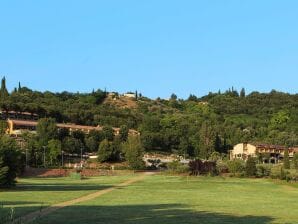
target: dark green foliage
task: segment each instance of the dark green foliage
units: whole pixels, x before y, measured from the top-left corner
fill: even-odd
[[[223,92],[211,93],[200,98],[191,94],[188,100],[178,99],[177,95],[173,94],[170,100],[151,100],[145,97],[139,97],[138,101],[132,100],[136,107],[131,108],[129,105],[117,106],[118,98],[115,103],[106,101],[107,91],[95,90],[90,93],[74,93],[64,92],[58,93],[34,91],[26,87],[20,87],[9,95],[5,90],[6,86],[4,78],[2,88],[5,97],[0,104],[2,111],[25,111],[36,113],[42,118],[51,117],[60,123],[71,123],[94,126],[123,127],[138,129],[141,133],[141,138],[146,151],[158,150],[166,152],[183,154],[187,151],[186,156],[208,159],[214,151],[228,153],[232,146],[240,142],[256,142],[292,146],[298,145],[298,95],[278,92],[273,90],[269,93],[254,92],[247,94],[243,88],[239,93],[233,88]],[[84,137],[74,136],[83,146],[87,150],[91,152],[97,151],[99,142],[106,138],[110,141],[114,139],[110,128],[105,128],[100,137],[94,138],[91,133]],[[63,130],[59,130],[57,137],[62,142],[70,134]],[[41,138],[38,145],[46,145],[49,138],[46,130],[45,136]],[[122,133],[122,142],[126,139],[126,132]]]
[[[55,120],[52,118],[43,118],[39,120],[37,126],[37,132],[40,146],[46,146],[51,139],[53,139],[57,138],[58,132],[57,133],[57,128]]]
[[[11,138],[7,136],[3,136],[0,140],[0,187],[6,187],[13,186],[15,183],[15,179],[17,175],[17,174],[21,173],[24,167],[24,162],[23,157],[14,139]]]
[[[283,164],[284,169],[290,169],[289,153],[288,149],[287,148],[284,153]]]
[[[119,136],[121,140],[122,142],[123,140],[123,142],[127,140],[128,136],[129,129],[128,129],[126,125],[123,125],[120,127]]]
[[[109,140],[107,141],[112,141],[114,137],[114,132],[112,128],[113,127],[108,126],[104,126],[102,132],[103,138]]]
[[[84,149],[84,145],[83,144],[80,140],[70,136],[71,137],[67,137],[63,140],[62,145],[62,149],[67,153],[73,153],[80,154],[81,150]]]
[[[240,92],[240,97],[245,97],[246,96],[245,89],[243,87]]]
[[[8,185],[7,184],[7,178],[9,170],[9,167],[8,166],[4,166],[4,164],[2,160],[0,160],[0,187]]]
[[[259,177],[269,177],[271,173],[271,171],[272,165],[270,164],[259,164],[258,166],[257,164],[257,169],[256,176]]]
[[[191,175],[195,175],[195,176],[203,174],[208,174],[215,175],[217,172],[216,162],[212,161],[203,161],[199,159],[197,159],[193,161],[190,161],[189,166],[190,172],[191,170]]]
[[[298,153],[295,153],[293,159],[294,168],[297,170],[298,170]]]
[[[257,173],[256,162],[255,158],[251,157],[249,157],[246,162],[245,171],[247,176],[250,177],[254,177],[256,174]]]
[[[1,81],[0,97],[0,99],[4,101],[5,100],[6,100],[9,95],[6,85],[6,79],[4,76]]]
[[[169,172],[175,174],[181,174],[185,173],[184,174],[189,172],[189,166],[181,163],[180,161],[176,160],[175,161],[168,163],[167,166]]]
[[[101,162],[105,162],[109,161],[112,156],[113,152],[113,148],[111,143],[106,139],[105,139],[100,143],[99,147],[98,152],[97,156],[98,154],[98,161]]]
[[[235,160],[228,161],[227,164],[228,168],[230,173],[234,174],[234,175],[238,173],[238,174],[244,172],[245,170],[245,165],[244,161],[243,161],[239,159],[235,159]]]
[[[52,165],[58,165],[58,158],[61,154],[62,150],[62,145],[60,140],[53,139],[49,141],[47,146],[48,150],[48,153],[51,166]]]
[[[130,168],[136,170],[145,168],[144,167],[144,160],[143,162],[144,149],[141,142],[140,138],[137,136],[130,136],[127,141],[122,146],[123,151],[125,156],[125,158],[128,163],[130,167]]]

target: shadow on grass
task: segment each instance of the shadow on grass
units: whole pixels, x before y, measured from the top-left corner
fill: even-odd
[[[206,211],[196,211],[184,205],[178,204],[159,204],[155,205],[144,205],[110,206],[71,206],[57,211],[47,216],[40,218],[35,222],[30,223],[48,224],[52,223],[59,224],[85,224],[89,223],[104,224],[130,224],[134,223],[139,224],[213,224],[217,223],[222,224],[268,224],[273,221],[273,217],[261,216],[236,216],[228,214],[215,213]]]
[[[80,184],[74,183],[76,184],[61,184],[57,183],[49,184],[51,183],[48,183],[44,184],[20,184],[15,187],[2,190],[8,192],[13,192],[32,191],[79,191],[98,190],[102,190],[107,188],[114,187],[111,185],[89,184],[88,183],[84,184],[85,183]]]

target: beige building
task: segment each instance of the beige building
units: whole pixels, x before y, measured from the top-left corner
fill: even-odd
[[[36,133],[36,128],[38,123],[37,121],[19,120],[15,120],[9,119],[7,120],[8,124],[8,127],[6,133],[10,135],[18,136],[27,131],[29,131],[32,133]],[[76,131],[81,131],[85,133],[88,133],[93,130],[101,131],[104,128],[101,126],[87,126],[71,124],[58,123],[57,126],[58,129],[67,129],[71,132]],[[129,135],[139,135],[141,134],[137,131],[132,129],[129,129]],[[120,128],[113,128],[114,134],[119,136]]]
[[[230,151],[230,159],[239,159],[246,160],[250,157],[262,157],[264,163],[277,163],[284,158],[284,153],[287,148],[283,146],[264,144],[255,144],[245,143],[241,143],[234,146],[233,150]],[[296,147],[290,147],[292,148],[288,148],[290,158],[293,158],[294,154],[298,152],[298,148]]]

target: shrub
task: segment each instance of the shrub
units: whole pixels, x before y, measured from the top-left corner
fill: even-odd
[[[176,160],[175,161],[168,163],[167,166],[168,170],[172,173],[175,173],[179,174],[184,173],[188,173],[189,171],[189,167],[186,165],[179,162],[181,161]]]
[[[217,174],[216,163],[217,162],[211,161],[202,161],[198,159],[197,160],[191,161],[190,161],[189,166],[191,173],[191,175],[210,174],[213,175]]]
[[[254,158],[253,157],[249,157],[246,162],[245,171],[245,172],[248,177],[252,177],[256,175],[257,170],[256,166],[256,162]]]
[[[289,153],[287,148],[284,153],[284,157],[283,161],[284,159],[283,163],[284,169],[290,169],[290,168]]]
[[[236,160],[232,160],[228,161],[227,165],[230,173],[234,174],[235,176],[238,173],[239,174],[244,172],[245,170],[245,163],[244,161],[239,159],[234,159]]]
[[[271,178],[274,179],[286,180],[287,174],[289,174],[289,172],[284,169],[283,166],[277,165],[278,166],[274,166],[271,168],[270,175]]]
[[[24,167],[24,159],[15,141],[11,138],[7,136],[3,136],[0,140],[0,187],[9,187],[15,185],[15,180],[17,175],[22,172],[22,171]]]
[[[257,170],[256,172],[256,176],[261,178],[262,177],[269,177],[271,172],[272,165],[268,164],[261,164],[256,166]]]
[[[295,169],[298,170],[298,153],[295,153],[293,159],[293,164]]]
[[[229,172],[229,168],[228,167],[227,162],[219,160],[218,159],[216,166],[218,174],[219,173],[227,173]]]

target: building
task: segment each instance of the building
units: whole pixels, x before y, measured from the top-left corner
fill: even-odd
[[[137,97],[136,96],[136,94],[134,93],[128,92],[130,93],[127,93],[123,94],[124,97],[133,98]]]
[[[264,163],[278,163],[283,159],[285,150],[288,149],[290,158],[293,158],[294,154],[298,152],[298,147],[294,147],[288,148],[283,146],[264,144],[255,144],[245,143],[241,143],[234,146],[233,150],[230,151],[230,159],[239,159],[246,160],[250,157],[261,157]]]
[[[7,120],[8,124],[8,127],[6,133],[10,135],[16,136],[21,135],[26,131],[28,131],[32,133],[36,133],[36,128],[38,123],[37,121],[27,120],[19,120],[9,119]],[[57,126],[58,129],[68,129],[70,133],[71,132],[76,131],[81,131],[85,133],[88,133],[93,130],[101,131],[104,128],[101,126],[89,126],[70,124],[58,123]],[[138,135],[140,134],[137,130],[129,129],[129,135]],[[113,128],[114,132],[115,135],[119,135],[120,129],[121,128]]]
[[[11,119],[20,120],[31,120],[36,121],[40,118],[39,117],[38,115],[34,113],[24,112],[8,111],[0,111],[0,119],[3,120]]]

